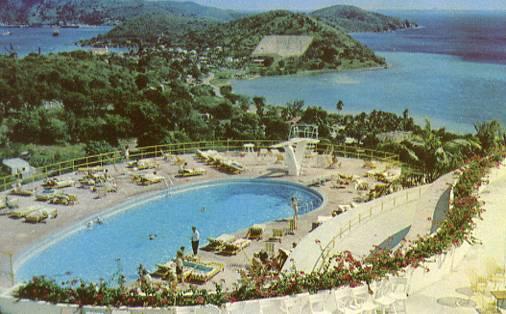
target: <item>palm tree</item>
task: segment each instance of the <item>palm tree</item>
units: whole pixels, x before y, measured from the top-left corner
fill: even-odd
[[[336,104],[336,108],[338,112],[341,112],[344,108],[344,104],[342,100],[339,100]]]
[[[462,164],[467,156],[477,149],[481,149],[481,145],[472,139],[468,139],[460,138],[444,141],[441,134],[432,129],[430,122],[426,120],[425,125],[420,134],[411,136],[411,139],[401,142],[401,155],[403,160],[416,169],[422,171],[425,175],[427,181],[431,182],[435,180],[443,174],[456,168]]]
[[[497,120],[490,120],[492,121],[481,122],[474,125],[476,131],[476,135],[481,145],[483,152],[486,154],[495,148],[506,143],[506,133],[504,129],[501,125]]]

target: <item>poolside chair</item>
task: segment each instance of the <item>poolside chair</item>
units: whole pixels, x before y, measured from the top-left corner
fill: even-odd
[[[369,292],[369,287],[366,285],[362,285],[351,289],[351,296],[352,298],[348,307],[347,312],[351,314],[356,313],[375,313],[379,306],[378,304],[374,302],[374,297]]]
[[[183,164],[187,163],[185,159],[180,157],[181,156],[175,155],[174,154],[175,159],[174,163],[177,165],[185,165]]]
[[[25,218],[25,222],[35,223],[39,223],[44,221],[47,219],[53,219],[57,217],[58,213],[56,209],[54,208],[41,208],[26,215]]]
[[[275,244],[272,242],[265,242],[265,250],[269,257],[274,257],[275,248]]]
[[[19,199],[17,198],[9,198],[6,196],[1,198],[0,199],[0,210],[5,209],[10,209],[17,208],[19,205]]]
[[[14,210],[9,213],[9,217],[14,218],[22,218],[30,214],[31,213],[43,208],[45,208],[43,206],[39,205],[33,205],[25,208],[19,209]]]
[[[284,231],[281,229],[273,229],[272,232],[272,236],[268,239],[271,241],[277,241],[281,243],[282,239],[282,238],[284,235]]]
[[[245,301],[233,303],[227,303],[225,306],[225,313],[228,314],[235,314],[256,313],[261,313],[261,309],[260,302],[259,300],[252,300],[250,301]]]
[[[315,294],[309,295],[310,313],[317,314],[332,314],[337,309],[335,305],[331,291],[327,290],[328,291],[321,291]]]
[[[222,249],[219,253],[219,254],[228,256],[235,255],[236,255],[245,248],[249,246],[251,244],[251,240],[245,239],[236,239],[236,240],[230,243],[226,243],[224,244]]]
[[[159,163],[156,160],[152,159],[141,159],[137,161],[137,165],[136,166],[138,170],[154,169],[159,167]]]
[[[10,191],[11,196],[12,195],[23,196],[31,196],[35,193],[34,192],[33,190],[24,189],[21,187],[17,187]]]
[[[178,177],[187,177],[198,176],[206,174],[207,171],[205,169],[201,168],[186,168],[188,169],[183,169],[179,170],[177,175],[175,176]]]
[[[40,193],[36,193],[35,197],[37,201],[48,201],[55,197],[58,193],[55,190],[51,189],[46,189]]]
[[[286,297],[276,297],[278,298],[273,298],[263,299],[260,305],[261,307],[261,313],[264,314],[290,314],[286,308],[285,301]]]
[[[50,203],[53,204],[58,204],[62,205],[69,206],[73,205],[77,203],[77,196],[73,194],[57,194],[52,198],[50,199]]]
[[[286,234],[294,235],[295,233],[295,223],[294,219],[289,219],[288,222],[288,227],[285,231],[285,235]]]
[[[140,185],[147,185],[156,184],[162,182],[164,178],[165,177],[154,174],[148,173],[150,174],[146,174],[139,176],[136,182]]]
[[[293,314],[302,314],[311,313],[310,304],[309,293],[302,293],[304,294],[299,294],[287,297],[285,300],[285,307],[288,313]]]
[[[259,240],[263,238],[263,233],[265,229],[265,225],[261,224],[255,224],[249,228],[245,237],[248,239],[253,240]]]
[[[376,295],[374,299],[374,302],[378,304],[383,313],[385,313],[389,309],[393,309],[395,313],[396,312],[395,305],[396,301],[390,294],[392,293],[391,286],[391,285],[387,278],[380,283],[376,293]]]
[[[46,188],[54,188],[59,189],[67,187],[70,187],[74,185],[74,181],[72,180],[61,180],[57,178],[49,178],[45,180],[44,179],[42,186]]]
[[[233,235],[227,234],[223,234],[216,238],[208,237],[207,239],[209,243],[205,246],[201,248],[202,250],[209,251],[216,251],[221,250],[224,244],[227,243],[233,242],[235,240],[235,236]]]

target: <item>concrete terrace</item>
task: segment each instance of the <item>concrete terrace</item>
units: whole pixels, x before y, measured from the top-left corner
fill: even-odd
[[[2,234],[0,241],[0,252],[3,272],[6,258],[12,253],[14,260],[45,239],[73,226],[80,226],[87,223],[92,218],[123,202],[135,199],[146,193],[167,189],[163,183],[147,186],[139,186],[131,181],[131,171],[124,163],[106,166],[110,174],[118,184],[118,193],[109,193],[104,197],[97,200],[97,194],[92,192],[88,189],[79,188],[79,183],[74,187],[63,188],[64,192],[78,195],[79,203],[73,206],[47,205],[58,209],[58,218],[39,224],[29,224],[22,221],[9,218],[4,214],[0,215],[0,227]],[[180,168],[174,162],[157,158],[160,166],[156,170],[159,175],[173,178],[175,186],[211,180],[225,179],[233,177],[242,178],[268,178],[276,180],[283,180],[305,184],[323,176],[342,174],[359,176],[371,186],[378,183],[373,179],[364,177],[368,169],[363,167],[364,162],[358,159],[344,158],[339,158],[341,165],[338,169],[329,169],[314,167],[304,167],[304,176],[298,177],[290,177],[286,175],[285,165],[277,164],[274,156],[259,157],[252,153],[242,157],[236,152],[228,152],[227,156],[240,162],[248,169],[240,175],[232,176],[219,171],[200,162],[192,155],[182,155],[181,157],[188,162],[188,167],[205,167],[208,173],[204,176],[187,178],[174,178]],[[301,217],[298,230],[292,235],[285,236],[281,243],[276,243],[276,249],[281,248],[287,249],[291,248],[293,241],[297,243],[311,230],[312,224],[316,220],[317,216],[328,215],[341,204],[349,204],[361,195],[352,184],[343,189],[335,189],[335,182],[329,182],[314,189],[326,197],[326,205]],[[216,276],[215,281],[225,279],[228,285],[238,278],[237,270],[246,266],[255,252],[259,251],[266,247],[264,241],[253,241],[252,245],[236,256],[228,257],[221,256],[213,253],[201,251],[200,257],[205,260],[219,261],[225,264],[225,271]],[[289,224],[285,221],[279,221],[268,224],[265,233],[267,237],[271,235],[273,228],[287,228]],[[16,197],[20,200],[18,205],[22,208],[41,202],[36,202],[34,197]],[[71,173],[59,176],[60,178],[78,180],[83,174]],[[33,182],[22,187],[42,191],[41,182]],[[6,285],[7,279],[4,275],[0,277],[2,285]],[[236,236],[244,236],[247,230],[239,230]],[[134,173],[152,173],[152,170],[137,171]],[[2,192],[0,196],[4,196],[8,192]],[[212,283],[206,285],[212,287]],[[318,163],[313,159],[314,164]]]

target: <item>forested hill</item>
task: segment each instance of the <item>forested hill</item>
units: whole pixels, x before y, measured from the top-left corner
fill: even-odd
[[[362,62],[370,62],[374,64],[382,64],[383,60],[376,57],[372,51],[359,43],[344,32],[336,29],[323,22],[303,14],[299,14],[286,11],[273,11],[247,17],[234,21],[213,26],[208,29],[191,33],[186,36],[186,42],[188,47],[192,48],[221,46],[227,54],[236,57],[242,57],[249,56],[265,35],[309,35],[313,37],[312,43],[302,58],[296,61],[301,62],[300,68],[317,69],[338,67],[342,63],[357,61]]]
[[[204,6],[192,2],[131,0],[0,0],[0,24],[27,24],[31,25],[38,24],[88,24],[92,25],[109,24],[117,24],[127,19],[148,14],[169,14],[179,16],[206,18],[217,21],[229,21],[244,15],[234,11]]]
[[[416,27],[416,23],[408,20],[404,20],[394,17],[387,16],[377,13],[364,10],[355,6],[343,5],[334,5],[336,6],[327,7],[311,12],[310,15],[323,21],[334,27],[343,29],[347,32],[377,32],[390,31],[409,28]]]

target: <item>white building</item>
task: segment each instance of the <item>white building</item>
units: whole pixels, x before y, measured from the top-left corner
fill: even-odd
[[[26,177],[30,176],[34,172],[34,168],[30,166],[30,164],[26,161],[20,158],[13,158],[9,159],[3,159],[2,164],[7,168],[8,168],[12,175],[20,174],[24,177]]]

